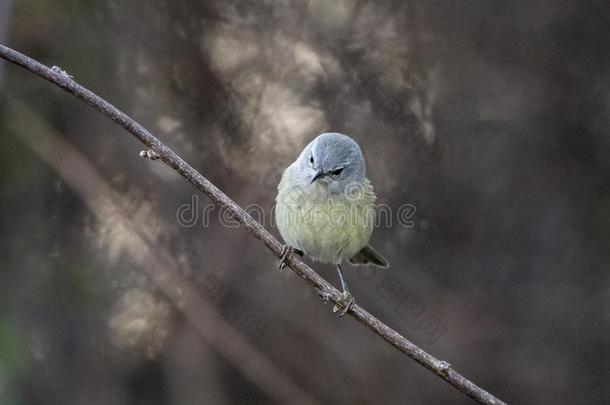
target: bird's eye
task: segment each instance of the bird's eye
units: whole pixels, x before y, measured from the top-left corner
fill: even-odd
[[[313,164],[314,163],[314,159],[312,155],[309,160],[310,164]]]
[[[331,173],[334,175],[339,175],[343,172],[344,168],[339,168],[335,170]]]

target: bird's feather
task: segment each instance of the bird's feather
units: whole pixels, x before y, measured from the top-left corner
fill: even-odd
[[[363,248],[356,254],[348,259],[349,263],[356,266],[361,265],[371,265],[382,268],[388,268],[389,264],[387,260],[370,246],[367,245]]]

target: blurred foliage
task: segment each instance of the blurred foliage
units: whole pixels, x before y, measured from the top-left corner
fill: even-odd
[[[508,403],[609,403],[610,249],[610,136],[610,5],[600,0],[481,1],[245,1],[205,2],[189,0],[5,0],[0,6],[0,41],[51,66],[56,65],[142,123],[244,207],[254,203],[264,208],[267,228],[281,171],[316,134],[329,130],[347,133],[361,143],[379,199],[395,212],[403,203],[415,205],[414,228],[396,224],[375,230],[372,243],[391,260],[390,273],[351,270],[347,275],[359,303]],[[243,231],[223,226],[214,210],[207,226],[181,227],[176,220],[178,208],[191,202],[194,189],[164,166],[137,158],[141,146],[121,129],[69,95],[21,69],[5,64],[0,71],[0,404],[140,404],[269,403],[270,398],[202,340],[141,273],[127,237],[95,216],[82,199],[98,197],[76,192],[27,140],[52,134],[74,148],[119,196],[131,219],[142,225],[153,242],[170,251],[182,270],[230,323],[304,390],[322,403],[471,403],[467,398],[397,353],[354,322],[336,319],[293,274],[275,272],[275,259]],[[254,315],[265,328],[254,336],[243,322]],[[442,326],[443,335],[430,340],[430,321]],[[17,114],[14,105],[23,102],[36,117]],[[330,267],[315,265],[329,280],[336,281]],[[229,302],[245,308],[239,317]],[[196,211],[203,217],[204,198]]]

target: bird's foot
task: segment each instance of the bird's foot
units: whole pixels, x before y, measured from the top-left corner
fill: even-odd
[[[355,302],[354,298],[350,292],[346,290],[344,290],[341,295],[341,298],[333,308],[333,312],[338,314],[339,317],[343,317],[347,313],[351,307]]]
[[[294,248],[286,244],[283,247],[278,268],[279,270],[283,270],[286,266],[288,261],[295,250]]]
[[[318,289],[318,294],[322,299],[324,303],[328,303],[330,302],[332,297],[332,293],[330,291],[326,290]]]
[[[286,244],[284,246],[283,244],[282,252],[280,258],[280,262],[278,267],[281,271],[282,270],[286,267],[288,261],[292,255],[294,253],[295,253],[301,257],[304,257],[304,252],[301,250],[292,247]]]

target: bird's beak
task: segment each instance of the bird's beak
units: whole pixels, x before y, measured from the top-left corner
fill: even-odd
[[[324,173],[322,170],[317,170],[316,172],[310,181],[310,184],[314,182],[325,174]]]

